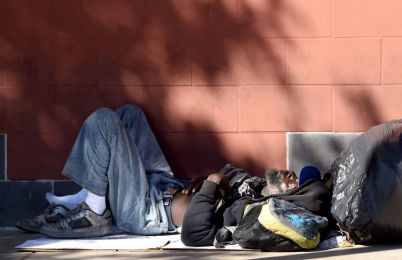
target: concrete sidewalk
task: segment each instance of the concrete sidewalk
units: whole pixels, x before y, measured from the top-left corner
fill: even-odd
[[[229,251],[185,250],[157,250],[135,251],[90,250],[69,250],[45,252],[16,251],[14,247],[29,239],[34,239],[42,235],[25,233],[13,228],[4,228],[0,230],[0,259],[91,259],[165,259],[224,259],[234,259],[238,260],[245,259],[338,259],[384,259],[402,259],[402,245],[382,246],[374,246],[370,247],[358,246],[346,249],[336,249],[320,251],[289,253],[284,253],[249,251]]]

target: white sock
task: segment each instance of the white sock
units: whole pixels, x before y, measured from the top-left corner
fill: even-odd
[[[50,204],[61,205],[66,207],[71,210],[81,203],[84,202],[87,196],[88,192],[86,189],[82,189],[82,190],[75,194],[63,196],[57,196],[52,193],[48,192],[46,194],[46,198]]]
[[[99,215],[102,215],[106,209],[106,201],[105,196],[99,196],[88,191],[88,194],[85,200],[85,202],[92,211]]]

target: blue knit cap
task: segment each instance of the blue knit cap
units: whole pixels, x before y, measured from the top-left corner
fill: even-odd
[[[299,186],[301,185],[308,180],[311,179],[321,180],[321,175],[319,169],[313,166],[306,166],[302,168],[299,175],[298,182]]]

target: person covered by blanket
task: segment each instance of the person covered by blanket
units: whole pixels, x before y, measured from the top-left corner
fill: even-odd
[[[227,213],[219,214],[224,208],[228,210],[236,208],[237,203],[232,203],[244,195],[253,196],[269,195],[295,189],[297,184],[294,172],[272,170],[266,174],[266,179],[251,176],[243,170],[228,164],[218,173],[210,174],[207,178],[199,177],[191,181],[175,179],[172,171],[140,107],[133,105],[125,105],[114,111],[107,108],[98,109],[86,119],[79,133],[62,171],[62,174],[77,183],[82,189],[77,193],[65,196],[57,196],[51,193],[46,194],[49,205],[43,214],[17,222],[16,226],[24,231],[37,232],[56,238],[78,238],[104,236],[112,233],[113,219],[120,230],[139,235],[158,235],[178,232],[178,227],[183,227],[183,237],[186,244],[193,245],[212,244],[213,235],[219,227],[225,223]],[[226,202],[215,214],[217,201]],[[230,196],[227,184],[232,187]]]

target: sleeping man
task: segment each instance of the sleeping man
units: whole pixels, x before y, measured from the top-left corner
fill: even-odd
[[[149,126],[142,110],[135,105],[126,105],[114,111],[106,108],[99,109],[86,118],[63,169],[62,174],[75,182],[83,188],[78,193],[60,197],[50,193],[45,195],[50,205],[41,215],[18,222],[16,227],[31,232],[39,232],[53,238],[78,238],[102,236],[112,234],[112,218],[119,229],[131,233],[141,235],[157,235],[177,232],[179,227],[183,227],[182,239],[187,245],[211,245],[216,231],[219,227],[228,223],[238,223],[244,203],[243,197],[254,197],[271,195],[273,193],[286,193],[282,197],[298,205],[304,206],[314,212],[325,211],[319,200],[324,193],[318,182],[309,188],[302,185],[297,188],[297,178],[293,172],[273,170],[268,171],[265,178],[251,177],[243,170],[227,164],[220,172],[209,175],[206,179],[199,178],[190,183],[175,178]],[[302,193],[311,196],[311,201],[302,200],[297,196]]]
[[[253,192],[247,192],[250,194],[244,194],[243,184],[233,191],[233,185],[229,185],[231,176],[230,171],[227,175],[221,172],[212,174],[205,180],[199,192],[195,194],[184,216],[183,225],[181,235],[183,243],[189,246],[208,246],[213,245],[215,237],[219,229],[224,226],[237,226],[243,217],[247,205],[253,202],[253,199],[265,196],[273,197],[285,200],[292,203],[297,206],[304,208],[317,215],[326,217],[330,217],[330,207],[331,195],[330,191],[316,174],[306,167],[306,174],[302,174],[304,181],[298,183],[294,172],[285,170],[268,170],[265,175],[266,185],[262,189],[261,194]],[[236,189],[240,196],[228,196],[228,194],[236,193]]]

